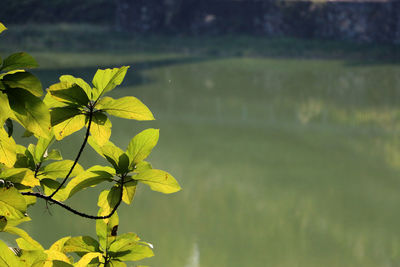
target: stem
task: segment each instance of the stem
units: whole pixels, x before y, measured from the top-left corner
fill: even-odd
[[[90,106],[89,119],[88,125],[84,141],[80,148],[80,149],[71,168],[66,176],[62,182],[58,187],[49,197],[50,198],[49,201],[51,201],[52,197],[60,190],[67,180],[71,174],[74,168],[78,162],[81,155],[86,144],[90,133],[90,129],[92,121],[93,115],[93,108],[94,107]]]

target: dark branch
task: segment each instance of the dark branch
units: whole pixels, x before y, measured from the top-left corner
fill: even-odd
[[[88,126],[87,129],[84,141],[78,153],[76,158],[68,173],[64,179],[58,187],[49,197],[50,198],[49,200],[60,190],[67,180],[71,174],[74,168],[78,162],[81,155],[87,142],[90,132],[91,122],[92,124],[93,112],[93,107],[90,107],[89,118]]]
[[[120,195],[119,199],[117,203],[109,214],[105,216],[95,216],[91,215],[78,211],[75,209],[63,203],[52,198],[52,196],[47,196],[40,193],[30,192],[22,192],[22,195],[34,196],[38,198],[41,198],[49,202],[56,204],[73,213],[79,216],[90,219],[105,219],[109,218],[115,213],[122,201],[123,193],[123,186],[121,185]],[[123,182],[124,178],[123,176],[120,181]]]

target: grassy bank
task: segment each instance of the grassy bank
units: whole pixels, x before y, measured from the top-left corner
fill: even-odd
[[[303,58],[316,58],[339,59],[368,62],[385,62],[396,63],[400,62],[399,46],[379,44],[361,44],[323,40],[315,40],[284,38],[270,38],[263,36],[226,35],[222,36],[184,36],[174,35],[170,36],[150,35],[143,36],[131,33],[116,32],[109,28],[103,26],[70,24],[58,24],[56,25],[7,25],[9,29],[1,38],[0,47],[2,51],[18,50],[37,51],[81,51],[105,51],[115,53],[135,52],[140,53],[174,53],[203,56],[233,56]]]

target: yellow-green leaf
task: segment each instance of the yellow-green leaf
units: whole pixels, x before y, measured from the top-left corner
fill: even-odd
[[[37,136],[48,137],[50,132],[50,114],[46,105],[42,101],[41,99],[36,97],[28,91],[22,89],[16,88],[11,89],[6,91],[9,99],[10,106],[19,122],[28,130],[32,132]]]
[[[61,102],[83,106],[87,105],[89,101],[89,99],[84,90],[79,86],[75,84],[73,84],[69,82],[60,82],[49,87],[48,90],[52,97]]]
[[[80,236],[76,237],[73,237],[68,240],[64,243],[63,252],[98,252],[99,250],[99,244],[96,240],[89,236]]]
[[[55,136],[57,140],[61,140],[67,136],[68,136],[77,131],[78,131],[84,127],[86,122],[86,116],[82,114],[80,114],[72,117],[63,121],[63,122],[59,123],[53,127]]]
[[[141,172],[135,176],[133,176],[133,179],[138,180],[138,181],[143,183],[149,185],[152,190],[161,192],[167,194],[176,192],[182,189],[181,188],[181,187],[172,175],[164,171],[155,169],[151,169],[146,171]]]
[[[159,138],[159,130],[150,128],[143,131],[136,135],[130,142],[127,149],[127,154],[130,159],[131,163],[135,165],[147,158],[150,153],[157,143]]]
[[[152,249],[150,247],[151,245],[145,242],[139,242],[140,238],[136,234],[132,233],[124,233],[126,234],[119,235],[114,242],[110,245],[110,253],[112,257],[122,261],[136,261],[154,256]]]
[[[47,255],[46,263],[42,266],[45,267],[49,267],[64,266],[62,267],[70,266],[72,267],[70,260],[65,254],[59,251],[51,250],[46,250],[44,251]],[[62,264],[62,263],[66,263],[67,264]]]
[[[93,114],[91,128],[90,126],[90,131],[91,135],[98,145],[102,146],[106,143],[107,143],[111,135],[111,129],[112,125],[111,122],[105,114],[98,112],[97,112]]]
[[[0,174],[0,179],[6,180],[11,182],[15,184],[21,184],[30,187],[39,186],[40,184],[38,179],[34,177],[34,172],[31,170],[27,168],[10,168],[12,169],[7,169],[3,170]]]
[[[89,264],[93,259],[98,258],[100,262],[101,258],[102,260],[102,254],[98,252],[91,252],[86,254],[73,266],[78,267],[85,267],[89,265]]]
[[[32,250],[34,249],[38,249],[43,250],[43,247],[28,234],[28,233],[21,229],[16,227],[7,227],[4,231],[19,236],[28,243],[25,244],[30,247],[25,248],[20,246],[20,244],[17,244],[21,247],[20,248]]]
[[[49,250],[58,251],[63,252],[64,250],[65,243],[71,238],[69,235],[68,237],[64,237],[58,240],[52,244]]]
[[[78,85],[79,87],[83,89],[83,90],[90,99],[91,97],[91,92],[92,90],[90,85],[86,83],[83,79],[74,77],[75,76],[69,75],[63,75],[59,78],[61,82],[69,82],[69,83]]]
[[[99,145],[91,135],[88,140],[88,142],[93,149],[100,155],[104,157],[113,165],[115,169],[119,170],[119,165],[120,159],[123,159],[124,152],[110,141],[109,141],[102,146]]]
[[[7,95],[1,92],[0,93],[0,125],[3,125],[6,120],[11,117],[13,117],[13,114],[9,105],[9,103]]]
[[[113,168],[96,165],[90,168],[84,172],[80,174],[71,180],[67,185],[64,190],[67,198],[69,198],[76,193],[82,190],[96,185],[102,182],[107,181],[112,182],[115,172]]]
[[[74,162],[75,161],[69,160],[62,160],[64,161],[59,161],[51,163],[44,167],[42,171],[40,171],[38,177],[41,179],[46,178],[55,179],[59,178],[63,178],[67,175],[71,168]],[[84,170],[81,165],[77,163],[74,168],[70,176],[71,177],[73,177],[83,172],[84,172]]]
[[[4,59],[3,64],[1,70],[3,71],[7,71],[20,69],[33,68],[37,67],[38,65],[36,61],[33,57],[28,54],[24,52],[20,52],[11,55]]]
[[[32,267],[43,266],[44,263],[47,258],[47,254],[43,251],[45,250],[22,250],[20,255],[19,258],[23,264],[23,265],[20,266]]]
[[[18,258],[10,248],[1,240],[0,241],[0,266],[8,267],[12,267],[21,266],[22,263],[20,262]]]
[[[132,180],[125,182],[123,186],[123,193],[122,202],[123,200],[126,204],[130,204],[132,201],[134,197],[136,191],[137,185],[137,181],[133,180]]]
[[[0,188],[0,216],[4,216],[8,219],[21,219],[25,217],[25,213],[27,208],[27,205],[25,200],[23,196],[19,193],[17,189],[13,187],[9,188]]]
[[[0,33],[1,33],[6,30],[7,30],[7,29],[4,24],[0,22]]]
[[[38,97],[39,97],[43,95],[42,85],[40,81],[37,77],[32,74],[28,72],[15,72],[17,73],[13,73],[5,75],[2,80],[4,84],[11,88],[20,88],[28,91],[34,95]]]
[[[146,105],[144,105],[141,101],[136,98],[132,96],[128,96],[118,99],[114,99],[110,97],[105,97],[99,100],[98,104],[96,106],[97,109],[104,111],[111,115],[118,117],[137,120],[142,121],[155,120],[153,115]]]
[[[3,127],[0,127],[0,163],[4,164],[8,167],[12,167],[15,163],[17,158],[16,153],[16,144],[13,138],[8,136],[7,132],[5,131]]]
[[[102,70],[102,69],[97,70],[92,82],[95,87],[93,91],[93,100],[97,100],[98,97],[100,97],[107,92],[113,89],[117,86],[121,84],[124,78],[129,67],[130,66],[123,66],[120,68],[106,69]]]

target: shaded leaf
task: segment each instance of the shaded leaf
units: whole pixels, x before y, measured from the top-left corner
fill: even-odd
[[[5,123],[5,125],[7,129],[7,131],[8,137],[11,137],[13,132],[13,124],[12,120],[8,118]]]
[[[89,236],[79,236],[77,237],[73,237],[68,240],[64,243],[63,252],[96,252],[100,251],[99,248],[99,244],[96,240]]]
[[[135,165],[147,158],[150,153],[157,143],[159,138],[159,129],[147,129],[143,131],[138,134],[131,140],[129,144],[126,152],[130,159],[131,164]]]
[[[136,98],[132,96],[127,96],[129,97],[124,97],[116,100],[110,97],[105,97],[99,100],[98,104],[96,106],[97,109],[104,111],[111,115],[118,117],[137,120],[141,121],[154,120],[154,116],[153,115],[146,105],[144,105],[141,101]]]
[[[49,146],[53,143],[54,139],[54,135],[47,138],[41,137],[39,138],[34,150],[33,157],[36,164],[37,164],[43,161],[45,157],[45,154],[47,154],[47,150]]]
[[[38,65],[36,61],[33,57],[28,54],[24,52],[18,52],[20,53],[15,53],[9,56],[5,59],[4,58],[3,64],[1,70],[4,71],[15,70],[19,69],[34,68],[38,66]]]
[[[111,256],[122,261],[136,261],[154,256],[154,254],[149,244],[143,242],[139,242],[140,238],[136,234],[132,233],[126,233],[117,237],[115,241],[110,245]]]
[[[50,151],[45,158],[48,160],[61,160],[63,159],[60,151],[56,149],[54,149]]]
[[[71,118],[80,114],[82,114],[82,111],[77,108],[68,106],[66,107],[60,107],[52,108],[50,112],[51,118],[51,125],[54,126],[63,122]]]
[[[129,67],[130,66],[123,66],[120,68],[106,69],[102,70],[102,69],[97,70],[97,71],[92,81],[92,83],[95,87],[93,91],[93,99],[98,99],[96,98],[100,97],[107,92],[113,89],[117,86],[121,84],[124,78]]]
[[[50,115],[47,106],[38,98],[33,95],[29,92],[25,90],[17,88],[12,89],[14,90],[6,90],[9,100],[10,106],[19,122],[28,130],[39,136],[48,137],[50,132]]]
[[[152,190],[168,194],[171,193],[177,192],[177,191],[181,190],[181,187],[172,175],[164,171],[155,169],[145,171],[141,172],[132,178],[134,179],[145,184],[149,185]]]
[[[42,96],[43,94],[42,85],[40,81],[37,77],[32,74],[28,72],[15,72],[17,73],[8,74],[4,76],[2,80],[4,84],[11,88],[18,88],[26,90],[38,97]]]
[[[108,142],[109,139],[111,135],[111,129],[112,125],[111,122],[106,115],[100,112],[97,112],[93,114],[91,127],[90,126],[90,131],[91,135],[96,142],[98,144],[101,146]]]
[[[0,179],[6,180],[11,182],[14,184],[21,184],[30,187],[39,186],[40,184],[38,179],[34,177],[34,172],[31,170],[27,168],[10,168],[12,169],[7,169],[3,170],[0,174]]]
[[[40,180],[40,183],[43,188],[43,190],[46,195],[50,195],[59,187],[61,183],[57,181],[50,179],[45,178]],[[62,201],[66,199],[66,195],[63,189],[66,187],[62,187],[57,193],[57,194],[53,196],[53,199],[60,201]]]
[[[48,90],[52,97],[59,101],[70,104],[73,104],[81,106],[85,106],[89,103],[89,99],[85,92],[82,88],[77,85],[72,84],[68,82],[60,82],[49,87]]]
[[[91,93],[92,89],[90,85],[86,83],[83,79],[74,77],[75,76],[69,75],[63,75],[60,77],[60,81],[63,82],[69,82],[69,83],[78,85],[84,91],[88,97],[92,99],[91,97]]]
[[[125,154],[120,148],[115,145],[110,141],[109,141],[102,146],[99,145],[91,135],[88,139],[88,142],[93,149],[100,155],[106,158],[114,167],[117,171],[119,168],[119,164],[120,158],[123,159],[122,155]]]

